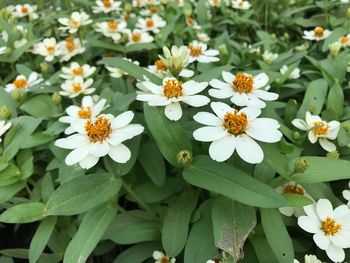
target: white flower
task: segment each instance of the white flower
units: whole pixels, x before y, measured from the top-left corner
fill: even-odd
[[[193,42],[188,45],[189,63],[193,63],[191,62],[197,61],[201,63],[205,63],[216,62],[220,60],[220,59],[215,56],[219,55],[219,51],[217,50],[211,49],[207,50],[207,45],[204,43],[199,42],[195,40]]]
[[[261,51],[259,46],[257,47],[253,47],[252,45],[248,45],[248,52],[252,54],[259,55],[260,55]]]
[[[277,59],[279,55],[277,53],[273,53],[269,51],[265,51],[262,55],[262,57],[265,62],[266,63],[270,65],[271,64]]]
[[[334,262],[342,262],[345,258],[345,254],[343,248],[350,248],[350,210],[346,205],[342,205],[333,210],[332,204],[326,199],[321,199],[317,202],[318,203],[303,207],[306,215],[298,218],[298,225],[304,230],[310,233],[313,233],[313,240],[319,248],[326,251],[328,257]]]
[[[82,25],[83,26],[92,23],[92,21],[89,16],[89,15],[84,12],[78,12],[76,11],[72,13],[70,18],[60,18],[59,17],[58,22],[64,26],[58,28],[61,30],[66,31],[67,31],[71,34],[76,33]]]
[[[306,31],[306,30],[302,33],[304,33],[303,37],[304,39],[313,40],[319,41],[325,39],[330,36],[330,35],[332,32],[326,29],[324,29],[321,27],[315,27],[315,29],[310,31]]]
[[[115,117],[110,114],[97,116],[92,120],[89,119],[85,122],[81,122],[76,128],[77,133],[65,138],[56,140],[55,145],[62,148],[74,150],[68,154],[65,160],[67,165],[73,165],[77,163],[84,169],[88,169],[94,166],[98,162],[99,158],[108,155],[117,163],[125,163],[131,158],[131,153],[128,147],[122,143],[142,133],[144,129],[142,125],[138,124],[130,124],[134,116],[133,111],[127,111]]]
[[[288,77],[290,79],[298,79],[300,76],[300,69],[298,68],[297,68],[293,69],[293,70]],[[288,66],[287,65],[283,65],[281,69],[280,68],[280,72],[283,76],[284,75],[286,74],[288,70]]]
[[[159,75],[157,76],[163,77],[171,75],[171,71],[170,73],[165,63],[160,59],[158,60],[156,60],[154,65],[150,65],[148,66],[148,70],[154,74]],[[194,75],[194,71],[183,68],[179,73],[178,76],[188,78],[192,77]]]
[[[119,42],[122,38],[122,34],[125,30],[127,26],[126,22],[123,20],[108,20],[110,21],[101,22],[96,24],[97,28],[96,27],[96,31],[102,33],[104,36],[112,38],[115,43]]]
[[[346,199],[348,202],[347,204],[349,208],[350,206],[350,190],[344,190],[343,189],[342,194],[345,200]],[[350,180],[348,184],[348,185],[350,189]]]
[[[139,92],[136,98],[138,100],[148,102],[148,105],[153,106],[165,106],[165,113],[166,117],[170,120],[175,121],[179,120],[182,116],[182,110],[180,102],[187,104],[194,107],[200,107],[205,105],[210,102],[209,98],[203,95],[197,95],[201,92],[208,86],[208,82],[201,82],[201,83],[191,80],[183,83],[175,78],[165,78],[163,81],[163,85],[159,86],[149,81],[142,82],[143,86],[149,90],[149,92]]]
[[[318,139],[320,144],[323,149],[329,152],[336,151],[336,146],[332,142],[328,141],[328,139],[332,140],[336,139],[337,136],[340,129],[340,123],[337,121],[326,122],[316,115],[311,115],[311,112],[306,112],[305,121],[301,119],[295,119],[291,122],[295,127],[301,130],[308,131],[308,139],[312,144],[316,143]]]
[[[34,54],[38,54],[39,55],[44,56],[46,61],[49,62],[53,61],[55,57],[61,55],[61,51],[59,49],[55,38],[47,38],[40,42],[34,45],[33,52]]]
[[[268,84],[269,79],[266,73],[261,73],[254,77],[249,74],[241,72],[234,75],[229,72],[223,71],[222,76],[225,82],[217,79],[214,79],[209,82],[214,89],[209,89],[209,94],[213,97],[220,99],[230,98],[232,102],[238,106],[245,106],[259,108],[264,108],[267,104],[262,100],[269,101],[277,100],[278,94],[266,91],[271,87]]]
[[[158,33],[160,30],[160,28],[162,28],[166,25],[166,21],[163,20],[159,15],[155,14],[153,14],[152,17],[146,18],[144,18],[140,17],[137,22],[136,25],[136,27],[141,29],[143,31],[149,31],[154,33]]]
[[[206,33],[200,32],[198,34],[197,32],[197,37],[199,41],[206,42],[207,42],[211,39],[210,38]]]
[[[251,6],[249,2],[248,1],[238,0],[232,0],[232,4],[233,8],[238,9],[243,9],[245,10],[250,8]]]
[[[221,0],[208,0],[210,6],[215,7],[220,7],[221,5]]]
[[[10,122],[0,121],[0,142],[2,142],[2,140],[1,136],[11,127],[12,123]]]
[[[110,76],[113,78],[119,78],[123,76],[124,75],[128,75],[128,73],[116,67],[112,67],[112,66],[105,65],[105,68],[110,72]],[[135,65],[139,65],[139,62],[137,61],[132,61],[131,59],[127,58],[123,58],[123,60],[129,61],[134,63]]]
[[[87,95],[93,93],[95,90],[95,88],[90,88],[90,87],[93,83],[93,79],[89,78],[85,82],[84,79],[80,76],[70,80],[66,80],[61,86],[61,87],[63,91],[61,91],[58,93],[64,96],[68,96],[69,98],[73,98],[78,96],[81,94]]]
[[[154,39],[155,38],[148,33],[149,32],[144,32],[138,29],[134,29],[133,31],[128,30],[125,32],[129,35],[128,36],[129,41],[127,45],[141,43],[148,43],[153,41]]]
[[[23,38],[14,42],[14,48],[17,49],[18,49],[27,43],[29,41],[25,38]]]
[[[319,258],[318,260],[316,256],[312,255],[305,255],[304,259],[304,263],[324,263],[319,260]],[[295,259],[294,258],[294,263],[299,263],[299,261]]]
[[[176,261],[176,259],[175,258],[171,258],[165,255],[163,252],[159,251],[154,251],[152,255],[153,259],[156,260],[155,263],[175,263]]]
[[[343,36],[338,39],[338,42],[342,45],[340,46],[345,47],[350,46],[350,34],[346,34],[348,35]]]
[[[32,19],[37,19],[38,17],[37,13],[35,13],[37,6],[35,5],[23,4],[25,5],[16,5],[14,10],[13,12],[13,16],[17,18],[19,18],[27,16]]]
[[[11,83],[6,85],[5,89],[7,92],[11,92],[14,90],[19,90],[26,91],[30,88],[38,84],[44,80],[40,77],[42,76],[36,72],[31,72],[28,78],[26,76],[22,75],[18,75],[15,80]]]
[[[198,141],[207,142],[211,142],[209,149],[209,154],[212,159],[219,162],[225,161],[231,157],[236,149],[238,154],[244,161],[253,164],[263,162],[264,154],[260,146],[254,141],[257,140],[268,143],[274,143],[280,141],[282,134],[278,129],[280,126],[276,120],[268,118],[257,118],[262,112],[258,109],[245,107],[238,111],[223,103],[219,102],[212,102],[210,105],[216,115],[206,112],[200,112],[193,116],[194,120],[207,126],[198,129],[193,132],[193,137]]]
[[[186,46],[176,47],[177,46],[172,46],[170,51],[168,47],[163,47],[163,51],[164,57],[163,56],[159,56],[160,59],[168,70],[173,74],[176,75],[180,73],[189,63],[189,54]],[[190,77],[194,74],[192,70],[192,75],[188,76],[183,76],[186,77]]]
[[[61,62],[70,60],[71,58],[77,55],[85,52],[85,47],[84,47],[79,39],[71,36],[69,38],[68,36],[65,40],[58,43],[58,47],[60,51],[59,51],[62,56],[60,60]]]
[[[82,102],[80,107],[73,105],[69,106],[66,110],[67,115],[69,116],[63,116],[59,118],[59,121],[63,123],[67,123],[71,125],[65,129],[65,134],[70,134],[74,133],[76,129],[73,128],[77,126],[75,125],[81,126],[81,122],[85,123],[86,120],[94,120],[95,117],[99,115],[105,106],[106,102],[106,99],[102,99],[100,100],[96,103],[94,103],[93,99],[91,96],[87,96],[83,97]]]
[[[85,64],[81,66],[76,62],[72,62],[69,67],[62,67],[61,69],[62,73],[60,75],[61,78],[66,79],[73,79],[80,76],[85,79],[89,77],[95,72],[96,68],[97,67],[93,67],[89,66],[91,65]]]
[[[120,11],[121,9],[121,3],[120,1],[108,0],[96,0],[96,6],[93,7],[93,11],[94,13],[98,13],[102,12],[105,13],[109,13],[113,11]]]
[[[215,263],[215,261],[213,260],[209,260],[205,263]]]
[[[7,52],[7,48],[5,45],[4,47],[0,47],[0,55],[5,54]]]

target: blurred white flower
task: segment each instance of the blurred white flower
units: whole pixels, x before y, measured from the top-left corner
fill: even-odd
[[[96,0],[96,6],[93,7],[93,11],[94,13],[98,13],[102,12],[105,13],[109,13],[113,11],[120,11],[121,9],[121,7],[120,7],[122,3],[121,1],[107,0]]]
[[[249,1],[237,0],[232,0],[232,4],[233,8],[237,9],[241,9],[245,10],[250,8],[251,7],[251,3],[250,5]]]
[[[87,95],[93,93],[95,90],[95,88],[90,88],[93,83],[93,79],[89,78],[85,82],[84,79],[80,76],[70,80],[66,80],[61,86],[62,91],[59,92],[60,95],[70,97],[68,98],[73,98],[78,96],[81,94]]]
[[[1,136],[10,128],[12,124],[11,122],[7,122],[7,123],[3,120],[1,121],[0,122],[0,142],[2,142],[2,140]]]
[[[72,62],[69,67],[62,67],[61,69],[62,73],[60,75],[61,78],[66,79],[73,79],[77,77],[87,78],[93,74],[95,72],[96,68],[96,67],[88,65],[89,64],[80,65],[80,64],[76,62]]]
[[[149,34],[148,32],[144,32],[138,29],[134,29],[133,31],[127,30],[126,32],[128,36],[129,41],[127,45],[141,43],[146,43],[153,42],[154,38],[154,37]]]
[[[277,53],[273,53],[269,51],[265,51],[262,55],[262,57],[265,62],[266,63],[270,65],[271,64],[277,59],[279,55]]]
[[[221,5],[221,0],[208,0],[209,5],[213,7],[220,7]]]
[[[319,258],[318,260],[316,256],[312,255],[305,255],[304,259],[304,263],[324,263],[319,260]],[[294,263],[299,263],[299,261],[295,259],[294,258]]]
[[[164,254],[163,252],[159,251],[154,251],[152,255],[153,259],[156,260],[154,263],[175,263],[177,259],[169,257]]]
[[[338,39],[338,41],[341,45],[342,47],[346,47],[350,46],[350,34],[346,34],[348,35],[343,36]]]
[[[101,22],[96,24],[96,31],[102,33],[104,36],[112,38],[116,43],[120,41],[122,38],[122,34],[125,30],[127,26],[127,24],[124,20],[118,19],[120,20],[112,20]]]
[[[29,41],[25,38],[23,38],[14,42],[14,47],[17,49],[21,47],[27,43]]]
[[[321,27],[315,27],[315,29],[310,31],[306,31],[306,30],[302,33],[304,33],[303,38],[305,39],[319,41],[325,39],[331,35],[332,31],[330,31]]]
[[[61,54],[61,52],[59,48],[55,38],[45,38],[43,41],[38,43],[34,45],[32,53],[44,56],[46,61],[49,62],[53,61],[55,57],[60,56]]]
[[[14,10],[12,14],[13,14],[14,17],[19,18],[28,16],[31,19],[36,19],[38,18],[38,14],[35,12],[37,8],[37,6],[35,5],[26,4],[22,5],[16,5]]]
[[[18,75],[15,80],[11,83],[6,85],[5,89],[7,92],[11,92],[14,90],[19,90],[26,91],[30,88],[42,82],[44,80],[40,77],[42,76],[36,72],[31,72],[28,78],[25,77],[27,76],[22,75]]]
[[[199,41],[203,42],[207,42],[211,39],[210,38],[206,33],[200,32],[198,34],[197,32],[197,37]]]
[[[85,48],[79,39],[71,36],[69,38],[68,36],[65,40],[58,43],[58,47],[61,57],[60,61],[67,61],[71,59],[73,57],[79,54],[81,54],[85,52]]]
[[[292,72],[291,71],[288,77],[290,79],[298,79],[300,76],[300,69],[298,68],[294,68]],[[283,76],[284,75],[286,74],[288,70],[288,66],[287,65],[283,65],[281,69],[280,68],[280,72]]]
[[[162,19],[159,15],[155,14],[153,14],[152,17],[146,18],[144,18],[140,17],[137,22],[136,25],[136,27],[143,31],[149,31],[154,33],[158,33],[162,27],[163,28],[166,24],[166,21]]]
[[[4,47],[0,47],[0,55],[5,54],[7,52],[7,48],[5,45]]]
[[[83,26],[92,23],[92,21],[89,16],[89,15],[84,12],[78,12],[76,11],[72,13],[70,18],[60,18],[59,17],[58,22],[64,26],[58,28],[61,30],[66,31],[67,31],[71,34],[76,33],[82,25]]]
[[[207,50],[207,45],[204,43],[194,40],[188,45],[189,63],[191,63],[197,61],[201,63],[207,63],[216,62],[220,60],[217,56],[219,55],[219,51],[217,50],[211,49]]]

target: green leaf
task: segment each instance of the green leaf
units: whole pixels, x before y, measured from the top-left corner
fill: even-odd
[[[110,50],[112,50],[124,53],[125,51],[126,53],[126,48],[122,45],[121,45],[114,43],[100,40],[94,39],[88,39],[90,40],[86,43],[90,46],[93,47],[97,47],[104,48]]]
[[[21,151],[17,154],[17,163],[22,174],[21,177],[23,180],[29,178],[33,173],[34,166],[33,165],[33,155],[31,150],[30,149],[26,149]]]
[[[65,253],[63,262],[66,263],[76,262],[77,263],[84,263],[97,245],[101,239],[104,233],[112,221],[117,211],[116,207],[110,204],[106,204],[89,211],[84,217],[81,223],[77,232],[69,244],[67,248]]]
[[[207,17],[207,5],[206,7],[207,1],[205,0],[199,0],[196,5],[196,12],[198,21],[200,25],[202,25],[207,22],[208,18]]]
[[[279,263],[293,262],[294,258],[294,250],[292,241],[287,231],[284,223],[281,216],[280,212],[276,209],[260,209],[261,215],[262,224],[266,238],[273,252],[277,258]]]
[[[342,88],[338,82],[336,82],[331,88],[328,95],[327,102],[327,109],[334,111],[339,119],[343,114],[344,108],[344,93]]]
[[[206,156],[197,156],[189,166],[184,169],[183,175],[186,181],[191,184],[204,189],[218,193],[247,205],[267,208],[282,207],[287,204],[283,197],[270,187],[240,170],[225,163],[219,163],[212,160]]]
[[[58,217],[48,217],[43,220],[40,224],[31,241],[29,251],[29,262],[32,263],[38,262],[37,261],[44,250],[48,242],[56,224],[57,218]]]
[[[250,240],[254,248],[256,254],[259,260],[258,262],[261,263],[278,263],[278,262],[269,245],[265,237],[261,235],[255,235],[251,237]]]
[[[286,206],[291,207],[301,207],[312,204],[313,202],[311,199],[305,196],[297,194],[290,194],[282,193],[283,197],[287,200],[288,205]]]
[[[6,106],[10,112],[12,118],[17,117],[16,105],[15,104],[10,94],[7,92],[1,87],[0,88],[0,107]]]
[[[12,163],[10,163],[4,170],[0,171],[0,186],[5,186],[13,184],[21,180],[21,172],[17,166]]]
[[[179,121],[173,122],[167,119],[164,114],[164,107],[151,107],[144,103],[144,113],[147,126],[155,140],[160,151],[167,161],[171,163],[174,166],[179,167],[183,166],[177,161],[177,157],[178,153],[184,150],[191,152],[192,148],[191,142]]]
[[[106,174],[95,174],[91,175],[86,175],[75,178],[61,185],[51,196],[47,203],[46,215],[73,215],[82,213],[113,198],[119,191],[121,187],[121,182],[120,178],[116,178]]]
[[[126,47],[126,52],[128,53],[135,52],[139,52],[143,50],[151,50],[158,49],[158,46],[154,43],[136,43],[138,44],[133,44]]]
[[[221,75],[223,71],[229,71],[234,67],[230,66],[218,66],[220,67],[213,68],[209,70],[206,70],[205,72],[194,77],[193,80],[200,82],[209,81],[215,78],[221,78]]]
[[[1,204],[7,201],[24,188],[26,184],[24,181],[18,181],[16,183],[0,187],[0,204]]]
[[[323,182],[334,181],[344,179],[350,179],[350,161],[347,160],[333,159],[325,157],[307,156],[302,157],[297,159],[303,159],[307,161],[309,165],[304,173],[298,173],[294,174],[291,180],[296,181],[300,183],[318,183]]]
[[[29,223],[34,222],[40,220],[45,217],[44,216],[45,204],[37,202],[34,202],[30,203],[26,203],[15,205],[8,209],[0,215],[0,222],[9,223]]]
[[[198,192],[188,191],[183,193],[176,202],[168,208],[164,218],[163,226],[162,231],[162,243],[166,253],[168,256],[175,257],[180,254],[185,246],[188,234],[190,219],[193,212],[196,206],[198,198]]]
[[[21,105],[20,108],[21,109],[26,112],[30,115],[34,117],[41,117],[45,118],[52,117],[56,116],[61,113],[61,107],[53,103],[51,96],[43,94],[41,94],[32,97]]]
[[[160,250],[161,246],[158,242],[149,242],[145,243],[140,243],[129,248],[120,253],[113,263],[142,263],[146,261],[147,259],[151,257],[152,253],[156,250]]]

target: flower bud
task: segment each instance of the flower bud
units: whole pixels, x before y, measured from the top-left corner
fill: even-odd
[[[347,17],[350,18],[350,8],[348,8],[347,11]]]
[[[342,46],[339,42],[335,42],[331,44],[327,47],[329,47],[331,56],[335,57],[336,56],[338,55],[340,50]]]
[[[327,156],[327,158],[335,159],[339,159],[339,155],[340,155],[338,151],[336,150],[332,152],[328,152],[326,156]]]
[[[130,13],[132,10],[132,5],[130,3],[126,3],[124,7],[124,11],[128,13]]]
[[[228,54],[228,52],[226,44],[223,44],[219,46],[218,49],[221,54],[226,55]]]
[[[16,101],[20,101],[22,97],[22,96],[21,92],[17,90],[13,90],[11,93],[11,95],[12,99]]]
[[[293,133],[293,137],[295,140],[299,140],[301,137],[300,133],[296,131]]]
[[[307,160],[305,159],[299,159],[295,161],[294,166],[294,171],[297,173],[304,173],[307,169],[309,166],[309,164]]]
[[[44,73],[48,73],[50,69],[50,65],[46,62],[41,62],[43,63],[40,63],[41,72]]]
[[[184,150],[180,151],[177,155],[177,159],[178,163],[184,165],[182,166],[186,166],[191,163],[193,159],[192,154],[190,151],[187,150]]]
[[[52,97],[52,102],[57,105],[61,103],[62,99],[62,98],[56,91],[55,94],[54,92],[52,96],[51,99]]]
[[[0,117],[3,119],[9,119],[11,117],[11,113],[10,111],[6,105],[3,105],[0,109]]]

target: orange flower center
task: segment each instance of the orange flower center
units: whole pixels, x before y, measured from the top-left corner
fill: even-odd
[[[313,131],[314,135],[319,136],[326,135],[328,133],[330,126],[327,124],[321,121],[315,121],[314,123],[313,121],[314,128],[313,126]]]
[[[158,8],[156,6],[152,6],[150,9],[151,12],[153,13],[157,13],[158,12]]]
[[[79,21],[78,21],[74,19],[70,19],[69,23],[70,27],[75,28],[79,27]]]
[[[72,52],[75,50],[75,46],[74,39],[73,37],[69,37],[67,38],[66,39],[66,45],[65,45],[67,50],[71,53]]]
[[[116,31],[118,28],[118,23],[116,21],[112,20],[111,20],[107,22],[108,28],[113,31]]]
[[[340,43],[343,44],[348,44],[350,40],[349,37],[345,36],[343,36],[339,38]]]
[[[56,47],[52,45],[48,45],[47,47],[46,45],[46,49],[48,53],[53,53],[56,49]]]
[[[316,27],[314,30],[314,34],[315,36],[321,38],[319,37],[323,37],[324,33],[324,29],[321,27]]]
[[[193,19],[192,17],[187,17],[186,20],[186,24],[189,25],[193,25],[194,20]]]
[[[155,63],[155,65],[158,71],[166,71],[167,69],[167,68],[163,61],[161,60],[156,60]]]
[[[27,80],[25,79],[17,79],[13,81],[13,83],[17,89],[22,89],[26,87],[27,85]]]
[[[237,135],[244,133],[248,124],[248,122],[247,117],[245,113],[236,113],[236,110],[234,113],[230,112],[227,112],[224,117],[224,121],[223,125],[230,134]]]
[[[169,79],[167,80],[166,80],[164,85],[163,86],[164,94],[168,99],[175,98],[176,98],[183,95],[182,85],[182,81],[179,81],[175,79]]]
[[[333,218],[329,217],[326,218],[326,219],[321,222],[321,229],[326,235],[330,236],[330,235],[332,236],[338,232],[342,229],[342,226],[336,222]]]
[[[191,44],[190,43],[188,47],[190,51],[190,55],[193,57],[197,57],[201,55],[202,53],[202,47],[198,45],[199,46],[195,46]]]
[[[112,4],[110,1],[111,0],[103,0],[103,4],[105,8],[111,8]]]
[[[304,195],[304,193],[305,193],[303,188],[296,185],[288,184],[286,185],[285,185],[283,189],[283,193],[292,194]]]
[[[141,39],[141,33],[139,32],[133,32],[131,36],[132,41],[135,42],[139,42]]]
[[[27,7],[23,6],[21,8],[21,13],[26,14],[30,11],[29,10]]]
[[[78,112],[78,117],[82,119],[89,119],[91,117],[92,111],[91,107],[80,107],[80,110]]]
[[[154,26],[154,22],[152,18],[148,18],[147,20],[146,18],[146,27],[148,28],[152,28]]]
[[[89,138],[90,142],[95,143],[99,142],[101,143],[107,139],[110,135],[112,132],[111,124],[110,124],[109,120],[104,117],[105,116],[101,116],[96,118],[94,122],[90,121],[92,120],[87,120],[87,121],[85,125],[85,129]]]
[[[73,68],[73,73],[76,77],[77,76],[81,75],[84,71],[83,67],[78,67],[74,69]]]
[[[251,76],[241,72],[237,74],[236,73],[235,79],[233,82],[233,88],[236,92],[243,93],[249,93],[252,91],[253,87],[254,78]]]
[[[160,262],[161,263],[170,263],[171,261],[170,257],[166,256],[162,257],[162,258]]]
[[[82,88],[80,83],[75,83],[72,85],[72,89],[74,93],[78,93],[82,91]]]

